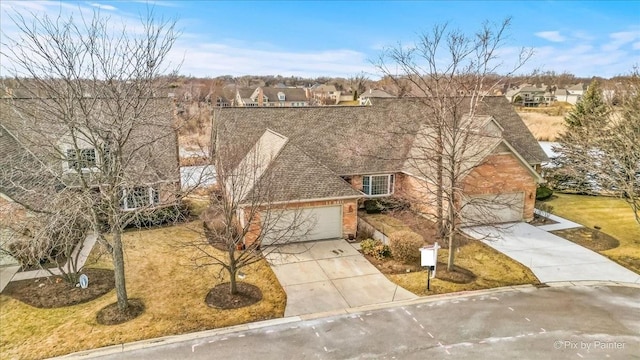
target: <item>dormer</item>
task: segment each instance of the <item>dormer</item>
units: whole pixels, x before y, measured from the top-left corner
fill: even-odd
[[[285,96],[284,92],[278,92],[277,95],[279,101],[285,101]]]

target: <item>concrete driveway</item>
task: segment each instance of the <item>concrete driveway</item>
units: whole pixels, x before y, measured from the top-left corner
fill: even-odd
[[[592,280],[597,281],[610,281],[640,284],[640,275],[633,272],[597,253],[539,228],[525,223],[517,223],[491,227],[480,227],[466,228],[465,232],[531,269],[541,282],[576,281]]]
[[[416,295],[390,281],[349,243],[342,239],[336,240],[319,241],[284,245],[266,256],[287,295],[287,303],[284,316],[292,316],[330,311],[361,306],[416,298]]]

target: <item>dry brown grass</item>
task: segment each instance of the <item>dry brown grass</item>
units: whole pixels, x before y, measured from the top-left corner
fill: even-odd
[[[539,282],[533,273],[526,267],[476,240],[473,240],[456,250],[455,264],[472,272],[476,275],[476,279],[472,282],[464,284],[460,284],[441,280],[437,278],[437,268],[436,272],[436,278],[431,279],[430,291],[426,290],[427,273],[425,271],[402,274],[386,275],[391,281],[420,296],[491,288],[525,284],[535,284]],[[439,267],[447,263],[448,249],[439,249],[438,256]]]
[[[560,133],[564,131],[564,116],[553,116],[537,112],[518,112],[518,113],[535,138],[539,141],[555,141]]]
[[[59,309],[37,309],[0,294],[0,359],[33,359],[55,356],[77,351],[157,337],[228,326],[270,318],[283,317],[286,300],[286,295],[266,262],[261,262],[243,271],[248,275],[244,281],[259,287],[263,293],[263,300],[249,307],[233,310],[219,310],[208,307],[204,301],[207,292],[217,284],[227,280],[217,278],[217,268],[194,269],[186,255],[187,250],[179,246],[195,236],[201,227],[199,222],[176,226],[128,232],[123,237],[126,253],[126,272],[129,297],[142,299],[146,307],[144,314],[124,324],[111,326],[98,325],[96,315],[101,308],[116,301],[115,291],[88,303]],[[109,260],[103,256],[97,267],[110,268]]]

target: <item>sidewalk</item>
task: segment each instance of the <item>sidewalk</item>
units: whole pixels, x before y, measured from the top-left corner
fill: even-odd
[[[20,266],[9,266],[0,268],[0,293],[7,286],[10,281],[16,281],[28,279],[32,279],[51,276],[52,275],[48,271],[41,269],[31,271],[19,272]],[[72,254],[72,257],[78,256],[78,268],[81,268],[85,263],[97,240],[95,233],[87,236],[82,246],[77,247]],[[58,276],[60,273],[60,269],[54,268],[50,271]],[[63,267],[67,267],[66,263]],[[78,251],[80,251],[79,256]]]

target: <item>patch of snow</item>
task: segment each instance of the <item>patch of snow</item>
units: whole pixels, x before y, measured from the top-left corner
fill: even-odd
[[[200,166],[185,166],[180,168],[182,189],[187,190],[199,187],[205,187],[213,185],[216,183],[216,173],[214,167],[211,165],[204,165]]]

